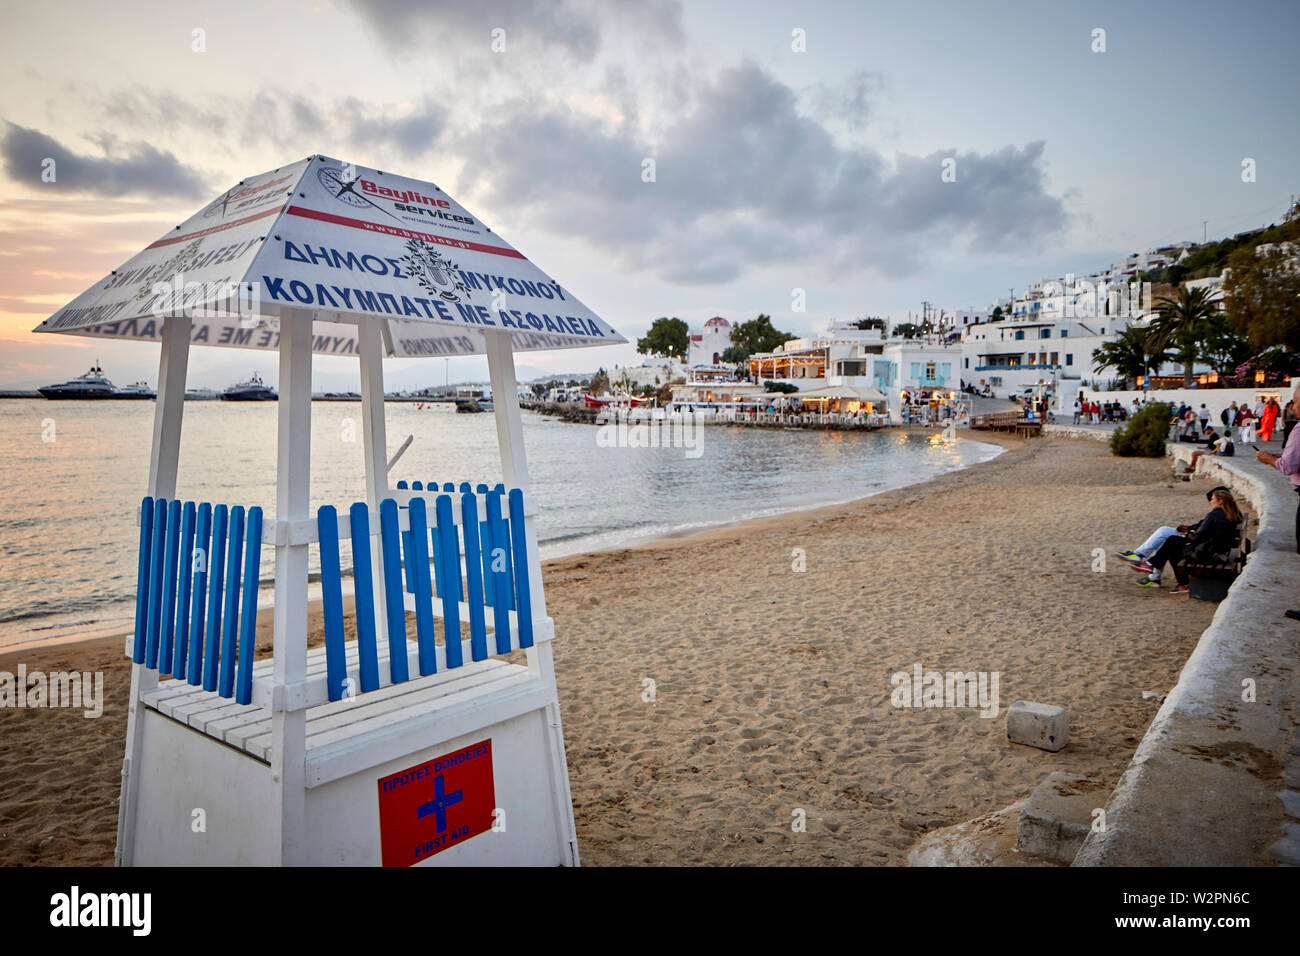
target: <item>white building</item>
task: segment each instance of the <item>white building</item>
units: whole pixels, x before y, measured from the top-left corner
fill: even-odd
[[[686,364],[690,367],[705,366],[716,366],[724,364],[722,356],[732,344],[730,338],[732,326],[727,320],[719,316],[714,316],[706,321],[701,332],[691,332]]]

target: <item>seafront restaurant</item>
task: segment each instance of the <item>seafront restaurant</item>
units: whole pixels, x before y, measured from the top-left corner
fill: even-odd
[[[621,335],[435,185],[317,155],[241,181],[43,322],[37,331],[162,343],[148,482],[135,502],[139,521],[136,626],[124,649],[133,662],[115,858],[118,865],[251,865],[578,864],[578,853],[551,652],[555,624],[546,614],[513,353],[623,343]],[[236,502],[189,501],[176,483],[190,349],[194,346],[269,349],[279,355],[276,514]],[[487,354],[503,482],[489,486],[484,475],[391,474],[384,410],[383,358]],[[365,498],[351,503],[310,500],[312,354],[352,356],[360,372]],[[259,568],[268,549],[274,560],[273,648],[269,660],[254,656]],[[308,651],[308,563],[320,565],[324,644]],[[344,560],[351,563],[353,602],[345,604]],[[194,828],[193,808],[204,808],[205,828]]]

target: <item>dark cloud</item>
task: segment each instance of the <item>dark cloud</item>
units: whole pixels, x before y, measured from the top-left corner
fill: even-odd
[[[9,177],[19,183],[110,197],[137,194],[158,197],[197,198],[205,195],[204,178],[198,171],[180,162],[172,153],[162,151],[145,142],[119,144],[109,139],[101,139],[100,144],[105,153],[103,157],[79,155],[44,133],[4,121],[4,133],[0,140],[0,158]],[[55,160],[55,183],[43,183],[42,174],[47,157]]]
[[[1067,224],[1062,200],[1046,193],[1041,142],[990,153],[938,153],[924,157],[902,157],[893,165],[874,150],[840,146],[824,124],[798,112],[794,91],[755,65],[746,62],[697,87],[688,108],[650,146],[633,134],[536,99],[517,100],[495,112],[491,121],[455,139],[465,162],[464,186],[478,187],[492,205],[560,232],[583,236],[628,265],[651,268],[670,281],[693,283],[730,281],[756,265],[818,265],[833,273],[868,267],[896,275],[917,269],[935,251],[964,241],[980,252],[1036,248]],[[956,159],[957,182],[942,182],[942,160]],[[656,182],[641,181],[645,158],[655,160]]]
[[[396,118],[386,115],[386,111],[349,97],[334,111],[334,115],[343,121],[348,141],[370,150],[381,150],[388,147],[407,157],[420,155],[432,147],[444,130],[446,123],[445,111],[427,100],[415,111]]]
[[[471,4],[456,0],[354,0],[352,4],[390,50],[411,53],[427,49],[431,42],[440,53],[452,53],[461,58],[476,51],[490,56],[494,29],[505,30],[506,53],[546,54],[563,53],[567,65],[592,63],[602,48],[622,37],[633,38],[640,48],[661,44],[686,45],[681,0],[508,0],[477,0]]]
[[[413,51],[422,48],[432,35],[453,35],[458,42],[481,42],[483,52],[489,52],[493,29],[500,28],[506,31],[507,51],[514,42],[532,47],[559,46],[568,54],[584,62],[592,61],[599,47],[599,37],[595,22],[574,4],[557,0],[477,0],[473,3],[450,0],[432,3],[427,0],[354,0],[354,6],[387,46],[395,50]]]

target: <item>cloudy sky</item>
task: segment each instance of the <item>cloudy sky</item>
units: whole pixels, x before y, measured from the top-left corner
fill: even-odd
[[[157,346],[29,333],[40,320],[241,178],[318,152],[437,182],[632,340],[659,315],[678,315],[696,326],[715,313],[739,321],[767,311],[778,327],[803,334],[864,313],[906,317],[923,299],[948,309],[980,306],[1039,277],[1102,268],[1118,256],[1165,242],[1217,237],[1280,219],[1300,183],[1299,63],[1300,6],[1292,2],[1065,3],[677,2],[670,0],[488,0],[454,3],[383,0],[307,0],[297,3],[9,3],[0,50],[0,388],[30,387],[79,373],[97,356],[117,383],[156,378]],[[274,379],[273,355],[203,348],[193,355],[191,381],[222,387],[256,367]],[[392,363],[391,380],[406,386],[484,376],[481,358]],[[530,370],[573,371],[640,361],[631,346],[524,356]],[[319,383],[340,387],[356,371],[349,359],[317,359]],[[40,179],[45,157],[57,160],[55,183]],[[1242,182],[1242,160],[1254,159],[1255,182]],[[804,290],[807,311],[794,311],[793,289]]]

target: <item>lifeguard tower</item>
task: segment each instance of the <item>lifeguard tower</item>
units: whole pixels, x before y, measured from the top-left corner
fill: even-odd
[[[317,156],[242,181],[42,323],[37,331],[162,342],[148,486],[141,501],[136,626],[125,647],[133,662],[116,856],[118,865],[374,865],[505,864],[576,865],[579,861],[552,658],[553,623],[546,613],[512,353],[615,344],[625,339],[435,185]],[[235,502],[197,502],[177,497],[177,466],[190,347],[199,345],[279,351],[276,515]],[[390,482],[384,419],[383,357],[444,356],[487,353],[504,483],[492,487],[463,475],[416,475]],[[355,356],[360,364],[366,498],[348,504],[309,501],[312,353]],[[260,567],[267,549],[274,551],[273,653],[266,661],[254,657]],[[324,644],[308,649],[309,565],[319,565]],[[351,601],[343,567],[352,563]]]

